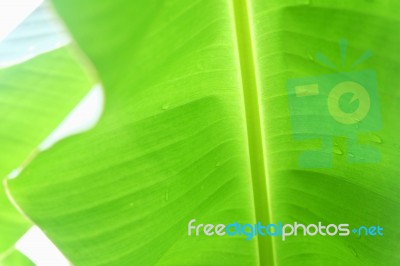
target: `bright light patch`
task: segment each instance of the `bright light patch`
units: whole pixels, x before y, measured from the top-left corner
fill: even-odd
[[[100,84],[96,84],[91,90],[50,135],[39,145],[38,150],[42,151],[46,150],[50,148],[56,143],[61,140],[69,136],[84,132],[94,127],[97,123],[101,116],[103,110],[104,104],[104,95],[102,86]],[[10,179],[14,179],[18,177],[20,173],[24,170],[24,166],[20,166],[9,173],[7,177]]]
[[[0,41],[2,40],[20,24],[25,18],[43,2],[43,0],[0,0]]]
[[[47,3],[45,3],[40,6],[19,24],[4,40],[0,41],[0,67],[8,67],[26,61],[39,55],[62,47],[70,43],[70,39],[62,25]]]
[[[83,132],[88,130],[92,128],[98,121],[101,115],[103,108],[104,97],[103,92],[101,85],[96,85],[78,105],[66,118],[51,134],[39,147],[39,150],[44,150],[48,149],[60,140],[69,136]]]
[[[38,266],[69,266],[71,265],[68,261],[63,255],[55,246],[36,225],[28,230],[28,232],[20,239],[19,239],[16,245],[16,249],[22,253]]]

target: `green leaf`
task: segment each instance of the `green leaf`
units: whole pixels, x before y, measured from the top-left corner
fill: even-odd
[[[78,62],[67,48],[60,48],[19,65],[4,69],[0,71],[1,100],[0,111],[3,125],[0,129],[1,138],[0,142],[2,149],[0,156],[1,165],[0,173],[3,177],[8,174],[25,160],[29,161],[38,151],[36,150],[39,145],[57,126],[69,112],[93,86],[93,82]]]
[[[16,242],[27,230],[32,223],[29,222],[18,213],[14,206],[11,205],[4,192],[3,189],[0,194],[0,233],[2,237],[0,244],[0,254],[7,253],[4,255],[0,255],[0,261],[5,260],[8,256],[7,252]]]
[[[277,262],[282,265],[395,265],[400,263],[398,239],[400,220],[400,181],[399,177],[400,167],[398,160],[400,153],[400,124],[398,120],[400,93],[400,81],[397,77],[400,69],[400,55],[397,51],[400,44],[400,22],[398,12],[400,3],[393,1],[375,1],[371,2],[359,1],[277,1],[275,5],[270,5],[268,1],[256,0],[253,5],[254,15],[254,39],[259,77],[259,86],[262,90],[263,125],[265,130],[270,186],[271,190],[273,221],[313,223],[320,221],[326,224],[335,223],[349,223],[352,227],[379,225],[385,227],[384,237],[298,237],[288,241],[275,240]],[[297,165],[300,154],[305,150],[320,149],[320,136],[304,141],[293,140],[292,134],[297,134],[291,127],[286,82],[291,79],[335,73],[342,71],[340,49],[337,41],[345,37],[348,44],[344,72],[372,70],[376,72],[379,96],[373,100],[379,100],[382,129],[363,132],[355,127],[352,131],[361,143],[378,150],[381,158],[380,163],[350,163],[352,153],[346,139],[333,129],[324,131],[328,137],[333,136],[333,144],[328,152],[333,153],[333,168],[301,170]],[[326,55],[340,70],[333,70],[320,64],[313,55],[319,51]],[[349,67],[368,50],[372,51],[372,57],[352,69]],[[324,121],[323,113],[313,118],[317,124]],[[365,152],[358,157],[368,157],[369,153]],[[311,125],[312,121],[303,121],[307,125]],[[360,130],[364,123],[359,123]]]
[[[143,2],[138,7],[130,6],[126,15],[115,16],[115,21],[104,21],[101,14],[89,21],[71,21],[88,29],[80,37],[93,40],[87,43],[93,50],[88,54],[97,65],[105,87],[107,100],[103,117],[92,131],[62,141],[36,158],[35,163],[28,166],[17,179],[9,181],[13,195],[35,223],[41,227],[74,265],[125,265],[178,264],[196,263],[202,265],[212,264],[219,260],[231,265],[238,261],[250,265],[257,262],[257,240],[248,241],[204,237],[188,241],[186,225],[192,217],[203,221],[226,223],[230,221],[255,222],[247,153],[245,122],[242,106],[242,90],[235,41],[231,23],[230,4],[223,2],[196,2],[188,6],[176,3],[168,7]],[[109,12],[114,8],[119,8],[117,3],[106,2],[93,11],[93,3],[82,3],[81,11],[90,13],[78,15],[86,20],[91,12]],[[46,197],[25,197],[34,191]],[[177,256],[184,249],[189,257],[181,259]],[[99,24],[101,31],[89,30],[93,24]],[[155,12],[159,14],[150,21],[148,17]],[[214,19],[204,17],[198,22],[204,12]],[[165,27],[167,18],[172,23]],[[126,51],[117,55],[115,50]],[[23,186],[13,187],[23,181]],[[134,34],[124,42],[130,33]]]
[[[55,5],[80,47],[95,65],[106,91],[106,105],[103,117],[92,131],[62,141],[49,150],[42,153],[15,180],[8,180],[8,189],[17,203],[50,237],[74,265],[388,265],[399,264],[398,243],[400,201],[399,184],[400,127],[395,114],[399,112],[399,82],[396,76],[400,68],[400,55],[396,52],[400,41],[399,4],[393,1],[260,1],[156,1],[56,1]],[[308,140],[299,138],[305,133],[309,134],[328,118],[322,113],[312,113],[310,118],[301,113],[290,113],[288,84],[305,80],[321,81],[322,75],[338,73],[319,63],[327,62],[322,54],[333,61],[331,65],[341,65],[340,47],[336,42],[344,37],[348,40],[346,61],[354,62],[369,48],[375,56],[338,78],[351,77],[353,72],[374,69],[377,78],[382,128],[360,134],[359,141],[379,150],[380,163],[350,163],[365,158],[352,154],[345,138],[329,127],[324,127]],[[385,228],[385,237],[345,237],[299,236],[283,241],[279,238],[261,237],[246,241],[241,237],[188,237],[187,224],[193,218],[199,223],[278,223],[348,223],[352,226],[379,225]],[[303,169],[298,163],[303,151],[319,149],[323,135],[333,143],[316,157],[319,161],[333,153],[331,168]],[[294,126],[299,118],[299,126],[309,131],[303,132]],[[354,127],[350,133],[362,132]]]
[[[0,65],[10,67],[0,69],[0,118],[2,122],[0,129],[0,174],[3,178],[25,164],[29,163],[36,154],[39,144],[52,132],[68,113],[92,87],[93,81],[75,55],[66,47],[54,50],[54,47],[44,45],[50,39],[54,41],[58,39],[58,32],[47,32],[44,37],[37,33],[37,29],[45,30],[51,28],[51,26],[44,27],[42,23],[51,25],[53,18],[41,8],[20,25],[10,36],[0,43]],[[31,222],[20,214],[7,198],[3,188],[0,192],[0,254],[10,249],[27,230],[31,226]],[[28,45],[40,45],[47,50],[35,51],[37,58],[21,63],[29,58],[32,51],[28,51]],[[8,265],[17,265],[19,255],[13,255],[12,258],[7,257]],[[44,54],[37,56],[38,52]]]
[[[30,162],[38,152],[37,147],[57,126],[68,113],[79,101],[91,87],[93,83],[88,77],[86,73],[73,57],[66,47],[46,54],[25,63],[8,68],[0,70],[0,116],[2,123],[0,130],[0,144],[2,148],[0,152],[0,174],[4,177],[16,169]],[[0,194],[0,230],[2,238],[0,242],[0,253],[14,244],[31,225],[11,204],[2,190]]]
[[[0,265],[5,266],[34,266],[34,265],[31,261],[18,251],[16,249],[12,248],[11,249],[5,252],[0,254]]]

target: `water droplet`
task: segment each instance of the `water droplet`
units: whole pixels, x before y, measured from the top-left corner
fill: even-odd
[[[352,253],[355,257],[358,257],[358,254],[354,248],[350,246],[350,249]]]
[[[217,167],[221,166],[221,163],[219,162],[217,162],[215,166]]]
[[[174,18],[174,16],[172,14],[168,13],[167,12],[166,21],[168,22],[173,20]],[[166,1],[169,2],[171,1]]]
[[[339,146],[335,144],[333,147],[333,152],[338,155],[343,155],[343,152]]]
[[[348,153],[348,156],[352,158],[356,157],[355,156],[354,154],[350,153]]]
[[[169,190],[167,190],[165,194],[165,201],[168,201],[169,199]]]
[[[162,106],[162,110],[167,110],[171,107],[170,106],[169,104],[165,104]]]
[[[308,52],[307,54],[308,58],[312,61],[314,61],[314,55],[312,53]]]
[[[372,134],[370,138],[371,141],[376,143],[381,144],[383,142],[381,138],[377,135],[376,134]]]
[[[201,63],[197,63],[196,65],[196,69],[199,70],[203,70],[204,69],[204,65]]]

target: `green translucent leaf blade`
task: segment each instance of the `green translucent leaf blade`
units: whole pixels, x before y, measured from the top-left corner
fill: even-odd
[[[260,1],[160,1],[156,3],[144,1],[58,1],[55,5],[80,47],[94,64],[105,87],[106,101],[104,116],[92,131],[65,140],[39,155],[16,179],[8,181],[8,188],[20,207],[37,223],[75,265],[273,265],[398,265],[399,179],[400,125],[395,114],[399,112],[399,82],[396,77],[399,67],[400,22],[397,15],[398,5],[395,1]],[[260,217],[263,222],[346,224],[353,226],[378,225],[385,227],[385,237],[294,237],[284,241],[274,237],[272,245],[264,240],[223,237],[188,237],[186,224],[193,218],[199,223],[255,223]],[[370,97],[380,118],[357,123],[352,127],[333,127],[327,90],[345,78],[372,86],[378,96]],[[355,142],[378,150],[379,156],[372,152],[357,153]],[[302,105],[295,102],[304,95],[320,95],[318,99]],[[351,96],[340,103],[350,110],[354,108]],[[317,150],[311,157],[303,156],[304,152]],[[311,167],[310,158],[319,163],[318,167]],[[364,161],[378,158],[373,164]]]
[[[255,0],[252,4],[258,79],[263,101],[264,124],[272,204],[272,221],[297,222],[306,224],[322,222],[326,225],[331,224],[349,223],[352,227],[379,225],[385,228],[385,237],[358,237],[354,235],[347,237],[295,237],[285,241],[274,239],[278,265],[369,265],[397,265],[400,261],[398,253],[398,233],[400,206],[399,186],[400,125],[398,121],[400,89],[400,83],[398,78],[400,55],[397,51],[400,46],[400,36],[399,3],[395,1],[278,1],[272,2]],[[350,73],[341,77],[353,78],[354,73],[372,70],[376,75],[378,97],[371,97],[371,101],[379,101],[381,120],[382,128],[378,129],[375,125],[361,122],[349,131],[358,143],[377,150],[382,158],[378,163],[351,163],[352,159],[367,157],[371,154],[368,150],[356,155],[348,143],[347,133],[329,127],[329,123],[318,133],[319,125],[330,119],[324,112],[316,111],[310,116],[290,112],[292,107],[286,86],[289,79],[301,84],[310,80],[319,85],[320,94],[329,80],[324,79],[324,75],[345,72]],[[312,163],[323,157],[331,158],[332,167],[304,169],[299,164],[303,151],[316,150],[311,156]],[[318,60],[318,52],[323,54],[338,68],[332,69]],[[348,40],[343,69],[339,41]],[[355,62],[369,49],[373,56],[352,68]],[[307,106],[312,113],[311,104],[318,103],[325,107],[327,99],[322,97],[316,102],[309,102]],[[308,132],[314,134],[302,139],[303,134]],[[302,99],[293,96],[293,104]],[[328,143],[326,148],[322,148],[321,141]],[[299,128],[293,128],[293,122],[299,123]]]
[[[35,264],[17,250],[15,249],[10,249],[10,251],[5,254],[0,254],[0,264],[3,266],[34,266]]]
[[[187,238],[187,223],[192,219],[202,222],[227,223],[231,220],[254,223],[253,195],[247,160],[247,144],[240,75],[231,7],[228,2],[202,1],[190,3],[170,2],[151,4],[146,1],[132,3],[128,1],[96,3],[92,1],[83,3],[76,1],[68,4],[56,3],[76,39],[98,70],[105,88],[106,100],[105,112],[98,125],[91,131],[63,141],[41,154],[15,180],[8,181],[13,195],[35,223],[46,229],[46,233],[74,265],[208,265],[217,262],[227,265],[240,264],[252,265],[257,262],[257,240],[251,240],[202,237]],[[112,10],[120,9],[121,4],[127,7],[123,13],[113,15],[106,24],[103,18]],[[81,15],[72,18],[69,7],[80,5]],[[98,26],[102,31],[93,31]],[[65,191],[69,199],[65,201]]]

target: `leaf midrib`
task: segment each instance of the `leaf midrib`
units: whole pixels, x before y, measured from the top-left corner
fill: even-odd
[[[256,68],[255,65],[255,56],[253,44],[253,38],[250,20],[249,5],[247,0],[233,0],[233,7],[238,51],[239,55],[241,73],[243,93],[246,121],[249,155],[251,171],[253,193],[255,210],[256,222],[260,222],[263,224],[269,224],[271,219],[270,210],[271,210],[268,189],[268,184],[264,148],[263,131],[261,125],[262,119],[260,109],[260,93],[258,89]],[[259,264],[263,266],[270,265],[274,265],[273,247],[271,238],[262,236],[258,238]]]

